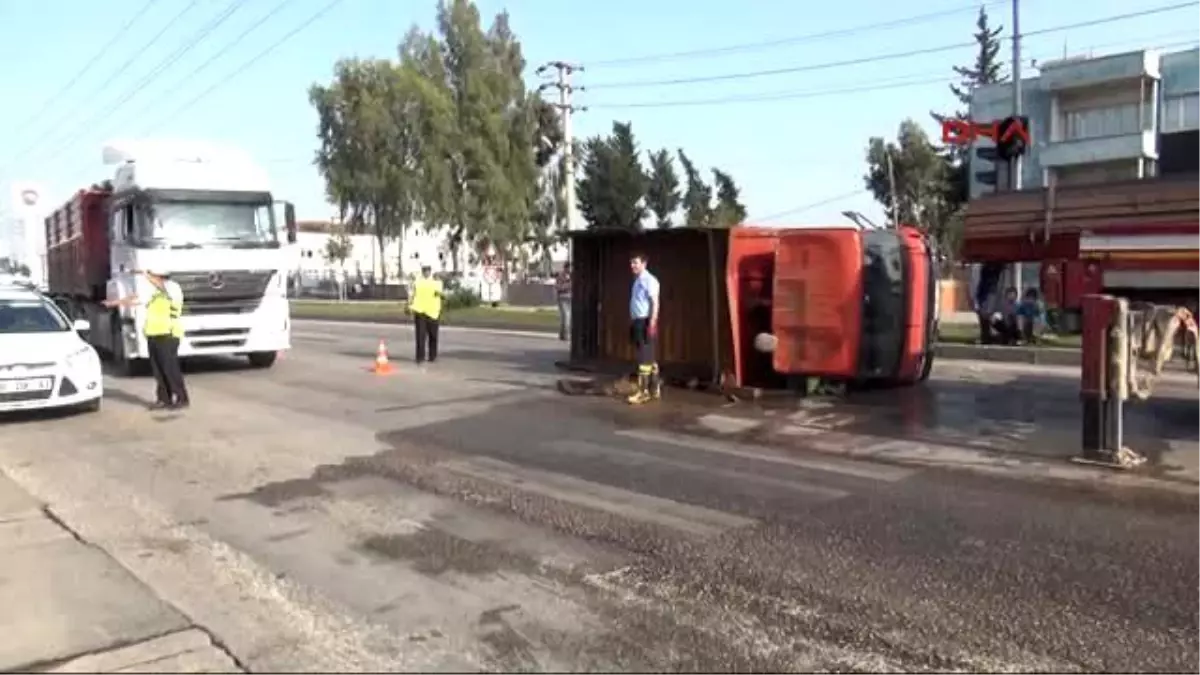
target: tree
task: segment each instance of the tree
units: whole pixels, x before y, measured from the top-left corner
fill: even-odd
[[[647,214],[646,197],[648,179],[642,166],[636,141],[629,123],[614,122],[610,137],[590,137],[583,146],[584,159],[576,186],[577,200],[581,211],[590,228],[614,228],[635,231],[639,231]]]
[[[442,128],[424,139],[428,153],[443,165],[432,169],[437,174],[429,179],[425,197],[426,227],[450,226],[449,244],[457,267],[461,245],[495,246],[501,255],[508,255],[511,245],[523,242],[537,201],[539,176],[535,143],[539,137],[539,121],[544,114],[535,98],[525,87],[522,76],[525,64],[520,45],[510,28],[507,13],[498,13],[488,31],[483,30],[477,6],[468,0],[444,0],[438,5],[438,37],[424,35],[413,29],[400,46],[401,61],[437,89],[450,106]]]
[[[347,59],[336,64],[334,82],[328,86],[314,85],[310,90],[310,99],[318,112],[320,145],[316,163],[325,178],[328,197],[338,206],[343,221],[351,232],[369,232],[376,238],[382,259],[390,240],[402,240],[404,234],[421,215],[427,192],[427,179],[432,159],[424,150],[424,138],[430,126],[446,112],[436,97],[410,69],[398,67],[390,61]]]
[[[943,234],[942,230],[953,207],[947,200],[948,167],[938,149],[930,140],[925,132],[915,121],[908,119],[900,125],[895,143],[876,137],[870,139],[867,151],[868,172],[864,177],[866,186],[889,214],[888,220],[893,226],[899,223],[912,224],[937,237]]]
[[[956,66],[953,70],[960,79],[959,83],[950,85],[951,91],[962,107],[950,115],[930,113],[939,124],[951,119],[966,120],[969,116],[969,107],[973,91],[980,86],[1005,82],[1008,78],[1003,71],[1003,62],[1000,58],[1002,25],[992,28],[985,8],[981,7],[977,18],[974,36],[977,47],[975,62],[969,67]],[[957,252],[961,236],[962,210],[969,198],[970,174],[970,146],[953,144],[939,149],[946,165],[946,194],[947,208],[946,221],[942,223],[937,236],[937,242],[941,251],[953,257]]]
[[[745,220],[747,213],[746,209],[740,201],[740,190],[731,175],[718,169],[713,169],[713,184],[716,189],[716,203],[712,213],[712,226],[726,228],[740,224]]]
[[[684,172],[686,188],[682,200],[686,226],[693,227],[707,227],[711,226],[714,216],[711,205],[713,196],[711,187],[706,184],[699,171],[691,160],[682,149],[678,149],[677,153]]]
[[[339,268],[344,266],[346,260],[349,259],[353,251],[353,242],[348,234],[343,228],[338,228],[340,229],[326,240],[323,253],[325,260],[330,264],[338,266]]]
[[[671,218],[682,202],[679,179],[675,171],[671,155],[668,150],[662,149],[649,155],[649,173],[646,191],[646,203],[649,210],[655,214],[657,228],[664,229],[671,227]]]

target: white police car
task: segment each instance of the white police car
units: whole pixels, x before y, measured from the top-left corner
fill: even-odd
[[[79,334],[89,329],[87,321],[72,321],[49,299],[34,289],[14,284],[0,283],[0,412],[35,409],[73,407],[88,411],[99,410],[103,393],[102,367],[97,352]]]

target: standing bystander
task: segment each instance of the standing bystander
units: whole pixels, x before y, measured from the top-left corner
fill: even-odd
[[[557,304],[560,322],[559,339],[566,342],[570,337],[571,311],[571,290],[572,276],[571,264],[566,262],[557,276],[555,284]]]
[[[634,278],[630,299],[631,337],[638,363],[637,382],[638,390],[627,399],[630,404],[639,405],[661,397],[661,379],[656,358],[656,342],[660,309],[660,285],[658,280],[647,268],[647,257],[641,253],[635,253],[630,259],[630,268]]]

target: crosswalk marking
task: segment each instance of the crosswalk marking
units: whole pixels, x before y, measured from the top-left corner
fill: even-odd
[[[692,436],[649,430],[620,430],[617,435],[650,442],[669,444],[699,450],[724,454],[759,461],[786,465],[800,468],[840,474],[886,482],[897,482],[914,474],[913,470],[900,467],[856,461],[847,461],[779,454],[766,451],[745,449],[744,445]]]
[[[679,468],[727,478],[736,483],[756,483],[786,490],[795,493],[802,493],[806,496],[818,501],[839,499],[848,496],[849,492],[797,480],[783,479],[702,465],[622,448],[617,448],[584,441],[565,440],[544,444],[549,449],[576,453],[588,456],[616,455],[626,457],[638,463],[658,463]]]
[[[728,530],[755,524],[755,520],[699,506],[690,505],[592,482],[561,474],[523,467],[485,457],[475,457],[468,460],[456,460],[440,465],[445,469],[458,474],[489,481],[520,490],[650,523],[658,524],[702,537],[714,536]]]

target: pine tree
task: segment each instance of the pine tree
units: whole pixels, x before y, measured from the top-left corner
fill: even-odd
[[[973,36],[977,46],[975,60],[970,67],[956,66],[953,70],[960,79],[959,83],[950,85],[950,89],[963,107],[950,115],[930,113],[939,125],[950,119],[966,120],[969,116],[970,103],[974,90],[979,87],[1007,81],[1008,77],[1004,72],[1004,61],[1000,58],[1003,26],[991,27],[986,9],[981,6],[976,23],[976,30]],[[930,225],[934,230],[933,234],[943,252],[953,255],[957,251],[958,235],[961,225],[961,212],[969,198],[970,172],[970,147],[963,145],[953,145],[939,149],[946,166],[945,203],[945,222]]]

